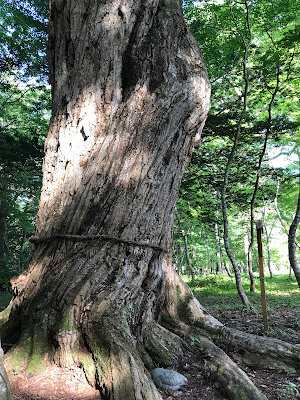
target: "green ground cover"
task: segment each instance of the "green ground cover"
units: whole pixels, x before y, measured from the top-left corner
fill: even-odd
[[[204,307],[207,307],[210,311],[221,306],[225,309],[234,310],[243,309],[244,307],[239,298],[236,287],[234,277],[230,277],[223,275],[207,275],[197,277],[193,282],[189,281],[187,277],[184,278],[192,289],[195,295]],[[277,274],[272,279],[265,277],[266,296],[269,308],[288,307],[293,307],[298,308],[300,313],[300,292],[296,280],[294,276],[289,277],[289,275]],[[256,292],[249,293],[250,284],[248,276],[244,275],[242,277],[243,286],[250,300],[254,307],[259,307],[261,303],[260,296],[260,280],[258,275],[256,275]]]

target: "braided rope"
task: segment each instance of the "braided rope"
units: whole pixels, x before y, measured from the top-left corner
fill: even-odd
[[[29,239],[30,242],[36,244],[57,239],[64,239],[84,241],[93,240],[109,240],[120,243],[123,243],[136,246],[147,247],[159,250],[167,253],[170,249],[165,248],[159,245],[146,242],[142,241],[135,241],[127,239],[122,239],[118,237],[106,235],[82,235],[60,234],[56,234],[52,236],[47,236],[41,237],[31,236]]]

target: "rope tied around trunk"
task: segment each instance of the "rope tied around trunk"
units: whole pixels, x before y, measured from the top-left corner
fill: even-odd
[[[65,239],[77,241],[100,240],[109,240],[114,242],[123,243],[136,246],[153,248],[165,252],[169,252],[170,250],[159,245],[150,243],[143,241],[135,241],[128,239],[123,239],[115,236],[105,235],[82,235],[60,234],[56,234],[54,235],[41,237],[33,236],[30,237],[29,240],[31,243],[36,244],[57,239]]]

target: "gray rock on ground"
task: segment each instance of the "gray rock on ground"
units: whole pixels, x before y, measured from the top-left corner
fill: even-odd
[[[13,398],[11,392],[10,385],[4,368],[1,358],[0,360],[0,400],[13,400]]]
[[[10,384],[4,367],[2,358],[3,358],[4,353],[2,348],[1,345],[1,338],[0,341],[0,400],[13,400],[13,398],[11,392]]]
[[[157,387],[162,390],[178,390],[179,387],[187,383],[187,378],[175,371],[170,370],[161,368],[155,368],[155,369],[151,371],[151,375],[154,382]]]

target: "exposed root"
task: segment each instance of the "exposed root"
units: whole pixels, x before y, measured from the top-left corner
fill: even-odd
[[[144,365],[151,359],[146,349],[141,351],[142,344],[136,345],[132,342],[121,341],[114,331],[110,334],[102,336],[98,335],[93,337],[91,333],[88,338],[89,346],[91,350],[96,372],[96,385],[99,389],[101,394],[101,398],[106,399],[146,400],[151,399],[162,400],[161,394],[154,384],[149,371]]]
[[[176,275],[169,271],[168,288],[169,303],[173,306],[166,309],[173,317],[178,329],[186,335],[198,337],[197,343],[206,359],[206,363],[214,378],[219,384],[221,389],[232,399],[236,400],[253,399],[251,400],[265,399],[264,395],[258,390],[245,373],[241,370],[233,360],[254,367],[270,369],[291,369],[300,370],[300,345],[294,345],[275,339],[245,333],[225,326],[208,313],[193,295],[191,289]]]
[[[158,324],[154,323],[148,331],[145,335],[144,340],[144,345],[146,350],[154,363],[154,365],[151,369],[155,366],[169,367],[173,364],[176,359],[181,356],[183,351],[184,341],[178,336],[171,332],[165,328]]]
[[[212,340],[216,345],[221,346],[224,351],[235,360],[255,367],[271,369],[293,369],[300,370],[300,345],[295,345],[276,339],[246,333],[227,327],[208,313],[194,296],[190,288],[176,275],[169,270],[168,278],[171,284],[168,288],[169,296],[172,302],[170,303],[177,306],[167,311],[174,312],[174,318],[180,326],[181,320],[188,326],[193,327],[193,334],[200,334]],[[181,308],[185,309],[185,314],[182,316]]]
[[[36,369],[46,360],[51,361],[64,368],[80,367],[90,385],[99,389],[102,399],[129,400],[162,400],[161,394],[152,381],[150,371],[155,367],[170,367],[175,365],[177,360],[182,358],[187,345],[186,341],[191,335],[198,338],[197,345],[201,352],[212,378],[218,382],[221,390],[232,400],[265,400],[266,398],[255,386],[249,378],[233,360],[249,365],[263,368],[300,369],[300,347],[274,339],[244,333],[227,327],[210,315],[205,310],[195,298],[187,285],[174,275],[168,280],[166,308],[160,319],[167,328],[162,326],[151,317],[149,324],[137,325],[129,325],[127,313],[121,314],[118,308],[99,313],[99,308],[89,312],[89,318],[84,324],[73,318],[74,312],[65,312],[61,322],[57,327],[56,334],[52,336],[52,343],[38,324],[33,323],[27,335],[23,332],[15,347],[10,350],[6,357],[8,372],[17,366],[22,373],[43,374]],[[8,329],[0,329],[7,334]]]
[[[254,335],[223,326],[224,327],[219,327],[214,330],[211,328],[207,330],[207,332],[215,343],[223,348],[234,360],[242,362],[247,365],[260,368],[269,369],[284,369],[282,370],[293,369],[300,370],[300,346],[291,344],[277,339],[261,336]]]
[[[215,344],[222,347],[225,352],[235,360],[250,366],[269,369],[300,369],[300,345],[294,345],[280,340],[262,336],[255,335],[247,333],[227,327],[206,313],[196,299],[193,299],[189,305],[192,315],[192,322],[198,333],[207,337],[212,340]]]
[[[202,352],[206,360],[206,366],[209,370],[213,379],[218,382],[222,391],[227,394],[231,400],[268,400],[256,387],[249,378],[246,373],[239,368],[226,353],[209,340],[202,337],[200,341],[197,345]]]

